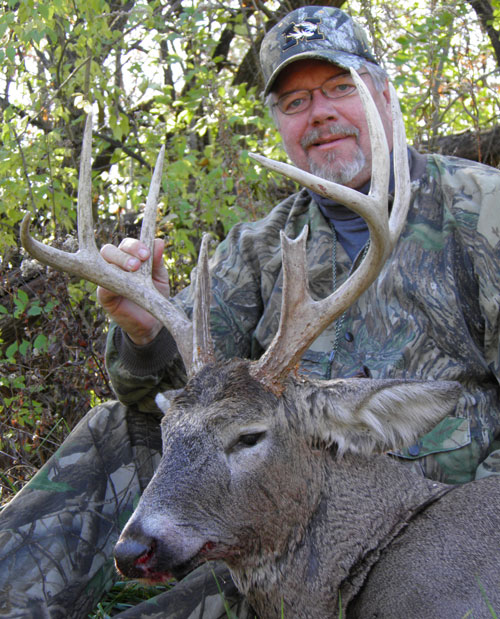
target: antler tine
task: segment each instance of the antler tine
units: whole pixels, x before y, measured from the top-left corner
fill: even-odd
[[[94,240],[91,207],[91,167],[92,119],[89,114],[86,124],[82,149],[78,199],[78,222],[79,250],[73,254],[62,251],[39,242],[30,236],[30,213],[25,216],[21,225],[21,242],[25,249],[39,261],[54,268],[85,279],[128,298],[151,313],[169,330],[176,342],[187,372],[190,376],[193,359],[193,331],[191,323],[183,311],[161,294],[154,285],[151,276],[151,265],[134,273],[124,271],[114,265],[107,263],[100,255]],[[156,205],[161,179],[161,173],[163,162],[163,151],[161,151],[156,164],[147,200],[147,206],[142,225],[141,237],[151,248],[154,235],[156,215]]]
[[[140,239],[150,250],[150,258],[141,264],[142,274],[146,277],[151,277],[152,273],[153,259],[153,247],[156,229],[156,222],[158,199],[161,186],[161,181],[164,164],[165,146],[162,144],[155,166],[145,206],[141,228]]]
[[[393,205],[389,222],[390,235],[392,246],[394,246],[401,233],[406,221],[410,202],[411,188],[410,175],[408,161],[407,144],[404,123],[396,91],[390,82],[391,105],[393,124],[393,161],[395,181],[395,192]]]
[[[80,164],[77,205],[77,228],[79,247],[82,251],[87,252],[93,255],[98,255],[98,250],[95,241],[93,226],[92,207],[92,181],[91,177],[92,171],[91,159],[92,155],[92,114],[89,114],[86,119],[83,136]]]
[[[215,362],[215,356],[213,342],[210,330],[210,301],[211,293],[210,278],[208,258],[208,246],[210,235],[207,233],[203,234],[198,261],[195,286],[193,316],[193,357],[192,372],[196,374],[204,365]]]
[[[314,301],[309,293],[307,281],[306,254],[307,227],[296,240],[291,240],[281,233],[283,273],[282,308],[278,332],[262,357],[252,367],[251,374],[275,392],[279,393],[287,376],[313,341],[327,326],[341,315],[374,281],[398,238],[404,224],[409,203],[409,171],[404,126],[394,90],[391,90],[394,140],[394,153],[397,195],[394,202],[390,222],[388,216],[389,153],[383,125],[368,88],[353,69],[353,77],[356,83],[367,118],[372,148],[372,183],[368,196],[320,178],[289,165],[272,161],[261,156],[251,156],[270,169],[282,173],[305,186],[350,208],[366,220],[370,234],[370,245],[364,260],[344,284],[325,299]]]

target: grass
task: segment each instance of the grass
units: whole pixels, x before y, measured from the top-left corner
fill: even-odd
[[[491,604],[489,600],[482,584],[480,581],[479,577],[476,576],[476,579],[481,592],[481,594],[484,600],[488,607],[490,613],[493,619],[498,619],[497,615]]]
[[[144,586],[139,583],[130,581],[117,581],[113,587],[101,601],[97,605],[93,613],[89,614],[88,619],[106,619],[137,605],[147,600],[168,590],[171,587],[164,585],[155,585]]]
[[[103,599],[97,605],[93,612],[88,615],[88,619],[107,619],[116,615],[149,599],[167,591],[172,587],[168,585],[144,586],[137,582],[131,581],[118,581]],[[223,601],[226,619],[239,619],[230,608],[226,600],[215,573],[212,569],[212,574],[215,580],[220,595]],[[281,618],[285,618],[282,599]],[[254,615],[251,619],[260,619]],[[175,582],[171,584],[174,586]]]

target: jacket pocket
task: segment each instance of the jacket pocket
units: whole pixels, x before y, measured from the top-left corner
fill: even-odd
[[[390,452],[390,454],[407,459],[413,460],[433,454],[455,450],[470,444],[471,440],[470,422],[468,418],[447,416],[435,426],[435,428],[425,435],[418,439],[416,443],[404,449]]]

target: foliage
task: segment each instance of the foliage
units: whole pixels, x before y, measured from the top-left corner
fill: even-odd
[[[397,87],[405,117],[409,141],[419,147],[424,144],[428,151],[433,151],[440,136],[472,130],[478,132],[498,123],[500,104],[500,67],[495,61],[488,38],[483,36],[476,16],[469,5],[445,0],[434,0],[424,3],[413,0],[403,3],[390,3],[374,0],[370,4],[360,3],[358,8],[376,42],[375,50]],[[391,37],[384,36],[390,23]]]
[[[97,605],[92,614],[89,615],[89,619],[106,619],[111,616],[118,614],[154,596],[159,595],[168,590],[168,587],[163,585],[150,585],[144,586],[136,582],[131,582],[117,581],[105,598]]]
[[[6,294],[1,297],[0,316],[3,322],[10,319],[16,330],[16,337],[12,343],[0,346],[0,498],[6,498],[14,492],[46,461],[86,410],[111,394],[104,369],[103,356],[106,324],[103,316],[96,315],[95,302],[88,284],[75,285],[65,276],[53,271],[45,273],[45,269],[37,275],[43,286],[33,293],[37,280],[32,280],[30,294],[19,285],[20,278],[4,279]]]
[[[176,251],[189,258],[204,226],[222,234],[242,216],[255,217],[261,210],[266,178],[251,165],[245,151],[256,146],[270,123],[262,115],[262,105],[255,90],[241,85],[228,88],[228,73],[222,65],[229,60],[215,56],[217,34],[232,16],[215,5],[207,15],[202,8],[173,8],[159,0],[109,3],[102,0],[75,3],[63,0],[49,4],[39,2],[7,3],[9,8],[0,19],[0,27],[5,44],[0,54],[5,69],[2,131],[0,148],[1,246],[15,243],[17,225],[22,215],[21,204],[36,214],[40,223],[49,222],[53,234],[74,227],[78,160],[84,116],[93,109],[97,136],[95,142],[94,182],[96,209],[104,217],[138,211],[147,189],[152,166],[161,142],[167,142],[167,157],[163,205],[165,229]]]

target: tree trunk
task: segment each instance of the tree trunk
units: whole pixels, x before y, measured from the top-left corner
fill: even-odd
[[[479,162],[496,167],[500,167],[500,126],[493,127],[493,129],[479,133],[471,131],[459,134],[439,137],[434,142],[433,152],[460,157]],[[423,143],[418,150],[425,152],[427,143]]]

